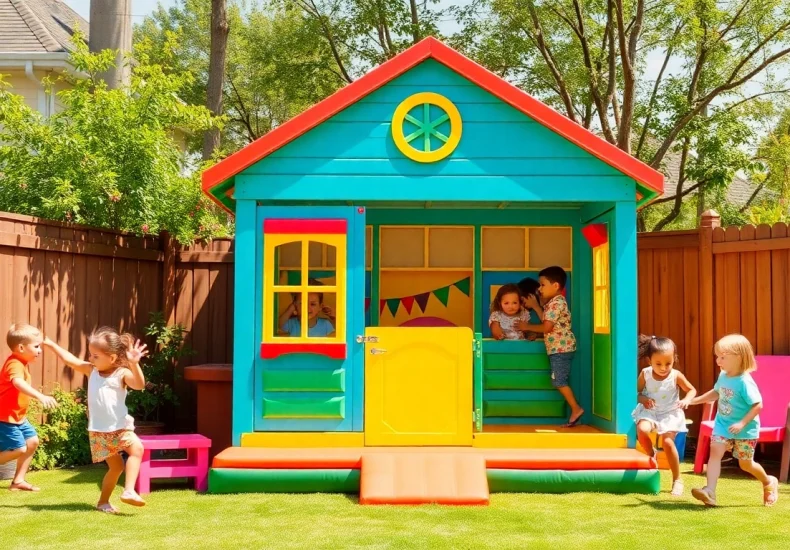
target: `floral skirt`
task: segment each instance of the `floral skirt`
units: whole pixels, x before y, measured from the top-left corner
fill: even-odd
[[[136,443],[141,443],[138,437],[132,430],[122,429],[111,432],[101,432],[89,431],[89,435],[91,454],[93,463],[97,463],[105,461],[109,457],[119,454]]]

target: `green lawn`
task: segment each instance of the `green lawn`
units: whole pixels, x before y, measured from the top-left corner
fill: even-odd
[[[160,489],[148,496],[148,506],[138,510],[119,503],[124,515],[112,516],[93,511],[103,467],[92,467],[75,470],[32,473],[28,478],[43,488],[39,494],[6,492],[7,482],[0,482],[0,549],[104,548],[143,549],[174,548],[305,549],[376,548],[470,548],[568,549],[689,548],[786,548],[790,537],[790,490],[783,484],[779,503],[772,509],[763,508],[759,484],[728,470],[718,489],[719,509],[705,509],[691,498],[689,488],[700,485],[702,477],[686,474],[687,496],[677,501],[666,492],[656,496],[591,494],[553,495],[493,494],[490,507],[386,507],[358,506],[355,495],[199,495],[185,488]],[[663,476],[663,491],[669,491],[669,477]]]

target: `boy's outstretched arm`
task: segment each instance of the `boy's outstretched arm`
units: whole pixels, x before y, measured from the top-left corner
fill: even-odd
[[[713,389],[691,400],[690,405],[697,405],[712,402],[718,400],[718,392],[714,389]]]
[[[54,342],[50,338],[45,338],[42,345],[49,348],[69,367],[87,376],[91,375],[92,367],[90,363],[80,359]]]
[[[47,409],[53,408],[57,406],[57,402],[53,397],[45,395],[35,389],[22,378],[17,377],[14,378],[12,383],[17,390],[26,395],[37,400]]]

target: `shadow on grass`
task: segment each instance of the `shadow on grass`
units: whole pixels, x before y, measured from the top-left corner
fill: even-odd
[[[634,508],[647,506],[657,511],[666,511],[683,510],[695,512],[706,512],[712,508],[706,506],[701,503],[695,503],[680,501],[676,499],[658,500],[650,500],[640,497],[634,497],[639,502],[627,504],[622,504],[621,507],[626,508]],[[733,509],[738,508],[750,508],[753,506],[741,505],[719,505],[715,508]]]
[[[24,508],[34,512],[49,511],[80,512],[95,512],[96,510],[94,506],[87,503],[69,503],[47,504],[41,504],[19,503],[14,505],[5,503],[0,505],[0,509],[17,509]]]

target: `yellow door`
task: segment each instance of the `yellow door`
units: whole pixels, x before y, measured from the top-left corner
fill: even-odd
[[[365,445],[370,446],[398,445],[407,446],[471,446],[473,421],[473,332],[468,328],[444,328],[371,327],[366,329],[365,360]]]

